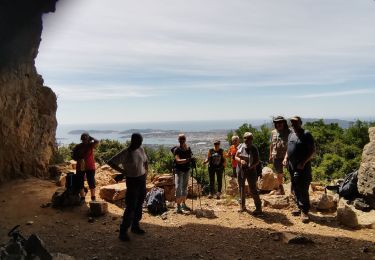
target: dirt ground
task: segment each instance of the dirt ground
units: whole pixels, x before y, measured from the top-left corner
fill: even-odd
[[[147,213],[143,214],[142,227],[148,232],[143,236],[131,234],[131,241],[123,242],[118,239],[118,227],[123,213],[123,209],[113,204],[109,204],[109,214],[95,219],[93,223],[88,222],[88,205],[58,210],[50,207],[42,208],[42,204],[49,202],[53,193],[57,188],[53,182],[33,178],[22,180],[16,180],[0,186],[0,244],[4,244],[8,241],[7,232],[17,224],[21,224],[21,233],[25,236],[35,233],[39,235],[46,245],[49,251],[67,254],[80,259],[302,259],[375,259],[375,233],[374,229],[350,230],[338,225],[332,215],[324,215],[313,213],[311,222],[307,224],[302,224],[297,217],[293,217],[288,210],[279,210],[264,208],[265,215],[257,218],[247,213],[238,213],[236,203],[229,203],[226,199],[216,200],[201,199],[203,209],[215,209],[216,219],[198,218],[193,215],[177,215],[172,208],[167,213],[167,219],[163,220],[160,216],[152,216]],[[314,243],[305,245],[289,244],[274,240],[273,232],[289,232],[302,235],[313,240]],[[248,199],[248,208],[252,209],[252,200]],[[194,209],[199,205],[199,200],[194,200]],[[34,222],[30,226],[26,223],[30,221]]]

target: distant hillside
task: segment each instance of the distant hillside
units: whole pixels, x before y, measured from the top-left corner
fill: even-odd
[[[88,132],[90,134],[109,134],[118,132],[119,131],[111,130],[71,130],[73,131],[69,131],[68,134],[73,135],[79,135],[85,132]]]
[[[325,124],[329,124],[336,123],[342,128],[346,129],[350,127],[354,122],[355,121],[351,121],[339,119],[323,119],[323,121]],[[302,118],[303,123],[318,121],[322,119],[312,118]],[[268,123],[265,125],[269,128],[273,128],[274,127],[272,122]],[[254,126],[255,128],[259,128],[263,125],[256,125],[258,126]],[[289,124],[289,119],[288,122]]]

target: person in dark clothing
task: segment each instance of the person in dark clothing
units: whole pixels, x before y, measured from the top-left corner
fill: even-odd
[[[253,144],[253,136],[251,132],[246,132],[243,137],[244,139],[244,143],[240,144],[237,152],[235,158],[238,163],[237,168],[237,173],[239,185],[240,197],[240,212],[246,211],[245,199],[246,199],[245,185],[245,181],[247,180],[252,197],[253,197],[256,208],[252,215],[261,215],[262,213],[261,201],[259,195],[256,185],[257,181],[257,165],[260,163],[258,150]]]
[[[188,193],[188,182],[191,170],[191,166],[192,154],[191,148],[186,144],[186,137],[183,133],[178,136],[179,145],[174,149],[175,165],[175,173],[176,201],[177,205],[176,212],[180,214],[184,211],[190,211],[190,208],[186,205],[186,201]]]
[[[117,154],[107,162],[112,168],[121,173],[126,177],[126,186],[127,188],[125,200],[126,207],[124,213],[122,222],[120,228],[119,238],[124,241],[128,241],[130,239],[127,232],[130,226],[131,228],[131,232],[137,234],[144,234],[145,230],[141,229],[139,223],[142,217],[142,207],[146,194],[146,179],[148,171],[148,162],[147,157],[143,148],[141,145],[143,141],[143,137],[138,133],[132,134],[129,147]],[[116,180],[120,180],[117,177]]]
[[[300,212],[301,221],[305,223],[309,222],[309,218],[308,214],[310,207],[309,192],[309,186],[312,179],[311,160],[315,152],[315,146],[314,139],[310,132],[302,128],[302,121],[299,116],[295,116],[290,119],[293,131],[288,138],[287,152],[284,159],[283,164],[288,167],[289,172],[291,176],[292,188],[295,196],[296,202]]]
[[[212,198],[214,193],[217,199],[220,199],[221,194],[222,186],[223,173],[226,165],[226,161],[225,157],[224,150],[220,148],[220,140],[215,140],[214,143],[214,148],[213,148],[208,151],[208,155],[204,162],[204,164],[208,164],[209,178],[209,182],[210,192],[208,198]],[[217,179],[218,185],[218,190],[216,194],[215,193],[215,176],[215,174]]]

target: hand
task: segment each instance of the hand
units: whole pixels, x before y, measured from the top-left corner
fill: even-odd
[[[241,159],[240,163],[241,163],[242,166],[247,166],[248,165],[247,161]]]
[[[286,158],[285,157],[282,163],[284,167],[286,167],[288,162],[288,159]]]
[[[269,162],[271,163],[273,160],[273,156],[271,154],[269,157]]]

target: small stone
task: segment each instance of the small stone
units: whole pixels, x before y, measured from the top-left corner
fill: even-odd
[[[89,223],[93,223],[95,221],[94,218],[90,217],[89,216],[88,221]]]
[[[26,225],[33,225],[35,223],[32,221],[27,221]]]

